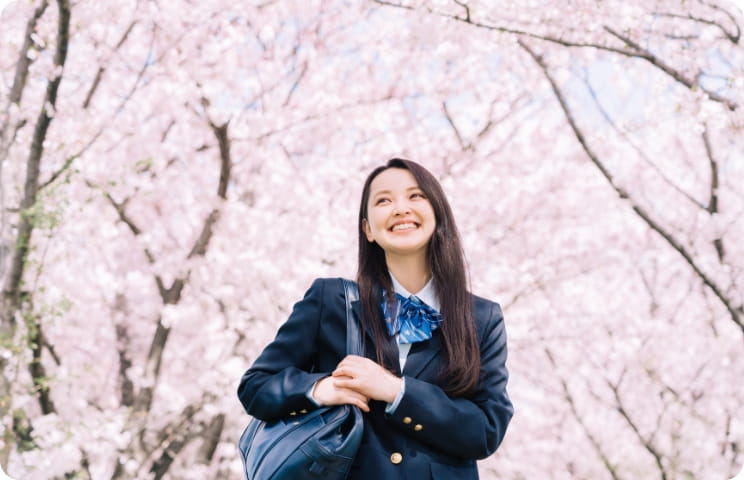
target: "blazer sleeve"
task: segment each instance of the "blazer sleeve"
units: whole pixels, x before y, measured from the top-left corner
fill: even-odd
[[[508,372],[505,365],[507,355],[506,336],[502,312],[497,303],[489,302],[491,307],[484,324],[478,326],[481,350],[481,376],[478,387],[474,394],[466,398],[450,398],[440,386],[415,378],[406,376],[405,392],[398,407],[389,417],[389,421],[400,431],[448,455],[465,459],[481,459],[493,454],[502,441],[513,414],[513,407],[506,391]]]
[[[324,305],[323,299],[325,280],[316,279],[301,301],[295,304],[289,318],[279,329],[275,338],[262,352],[251,367],[242,376],[238,389],[238,396],[247,413],[262,420],[269,420],[286,416],[292,411],[311,410],[318,407],[306,397],[306,393],[316,381],[330,374],[330,372],[312,372],[317,354],[317,338]]]

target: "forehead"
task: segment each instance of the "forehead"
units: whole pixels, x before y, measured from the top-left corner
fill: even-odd
[[[405,169],[397,168],[389,168],[375,177],[370,186],[370,191],[371,195],[384,191],[399,191],[417,188],[419,188],[419,186],[411,172]]]

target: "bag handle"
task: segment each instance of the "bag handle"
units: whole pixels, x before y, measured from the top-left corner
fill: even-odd
[[[358,288],[357,284],[347,279],[343,279],[346,308],[346,331],[347,335],[346,344],[346,353],[353,355],[363,355],[362,336],[359,323],[355,319],[352,310],[351,303],[358,300],[359,296]]]

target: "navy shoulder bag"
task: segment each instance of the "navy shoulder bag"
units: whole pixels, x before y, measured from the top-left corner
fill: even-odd
[[[253,419],[242,434],[238,444],[247,480],[346,480],[361,442],[363,431],[363,419],[361,411],[355,406],[339,405],[319,408],[311,412],[269,422]],[[360,326],[353,317],[350,303],[358,298],[358,286],[349,280],[344,279],[347,333],[347,354],[362,355],[362,338]]]

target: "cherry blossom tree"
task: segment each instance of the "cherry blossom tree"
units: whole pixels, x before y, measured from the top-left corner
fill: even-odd
[[[519,255],[511,271],[523,271],[526,278],[502,289],[516,290],[510,311],[533,327],[512,342],[514,369],[536,393],[536,399],[524,402],[533,417],[519,425],[492,468],[502,476],[569,478],[729,478],[739,466],[741,393],[735,386],[742,367],[735,359],[744,333],[739,236],[742,232],[741,174],[742,82],[741,13],[732,4],[707,2],[571,2],[571,10],[535,4],[492,5],[487,2],[377,2],[410,18],[426,15],[432,23],[444,20],[453,33],[439,36],[439,42],[467,37],[495,48],[503,69],[519,78],[527,88],[512,90],[515,101],[523,94],[539,105],[541,127],[527,135],[530,150],[523,148],[519,155],[536,169],[552,169],[544,163],[559,163],[563,182],[582,194],[567,204],[568,195],[560,195],[561,185],[548,185],[528,190],[540,194],[541,206],[528,210],[540,226],[532,251],[551,249],[557,253],[552,261],[527,262]],[[459,125],[478,121],[471,108],[452,113],[445,102],[442,110],[463,150],[481,150],[483,128],[464,135]],[[614,198],[593,199],[586,188],[600,181]],[[519,242],[524,243],[530,219],[516,219],[510,225],[520,225]],[[551,441],[534,442],[535,431],[550,432]],[[582,241],[581,229],[591,226],[589,245]],[[456,44],[469,54],[479,46]],[[555,204],[546,200],[545,192],[554,193]],[[499,251],[518,252],[502,243]],[[545,396],[554,399],[546,409]],[[523,458],[546,459],[526,463]],[[587,247],[599,241],[600,249]]]
[[[355,210],[365,173],[390,156],[405,156],[423,163],[439,176],[453,203],[469,257],[473,291],[503,303],[510,340],[510,390],[517,412],[501,450],[480,465],[482,478],[729,478],[742,468],[741,352],[744,329],[742,229],[744,152],[742,12],[726,1],[577,2],[381,1],[104,2],[26,0],[9,3],[0,16],[0,182],[3,296],[0,311],[2,444],[0,465],[16,478],[241,478],[235,442],[247,420],[234,393],[239,378],[314,277],[355,275]]]

